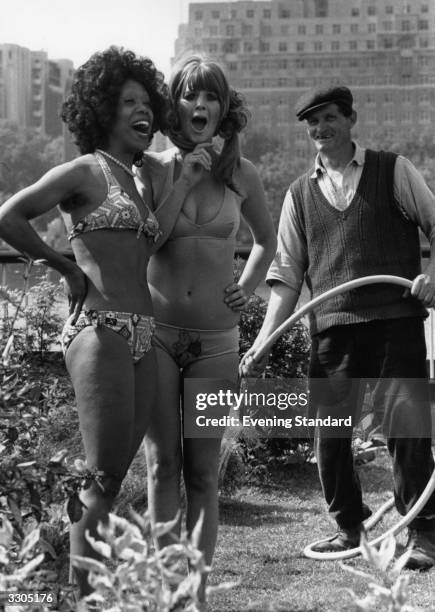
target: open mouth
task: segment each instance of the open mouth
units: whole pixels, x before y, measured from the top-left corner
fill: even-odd
[[[206,126],[208,122],[206,118],[204,117],[193,117],[192,122],[191,121],[193,128],[197,131],[203,131]]]
[[[148,136],[150,131],[150,122],[145,120],[141,120],[141,121],[136,122],[131,126],[134,130],[142,135],[144,135]]]

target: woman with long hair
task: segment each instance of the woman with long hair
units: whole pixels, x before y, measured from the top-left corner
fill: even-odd
[[[152,414],[145,441],[148,470],[148,494],[151,517],[154,522],[173,520],[180,508],[180,479],[183,474],[187,498],[186,521],[188,533],[192,532],[199,519],[199,544],[207,565],[211,564],[217,536],[218,514],[218,469],[221,438],[188,438],[183,436],[183,421],[180,407],[184,380],[188,378],[237,380],[239,339],[238,328],[239,315],[255,288],[262,279],[275,252],[275,234],[271,218],[266,208],[263,188],[255,167],[240,155],[239,133],[247,125],[248,111],[241,95],[230,87],[222,68],[213,61],[193,55],[175,66],[169,85],[171,106],[169,135],[176,148],[157,154],[147,152],[145,165],[138,171],[142,181],[158,204],[178,180],[183,161],[195,147],[205,147],[212,159],[211,169],[200,167],[201,178],[187,195],[168,240],[150,260],[149,281],[156,318],[154,342],[159,368],[157,408]],[[233,274],[236,237],[242,215],[253,235],[253,246],[240,279],[234,283]],[[221,151],[216,151],[213,140],[216,135],[224,141]],[[198,594],[205,602],[205,578]],[[159,540],[160,547],[171,541],[169,534]]]

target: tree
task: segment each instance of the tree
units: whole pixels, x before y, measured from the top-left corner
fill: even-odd
[[[63,161],[63,137],[53,140],[40,134],[35,130],[20,127],[14,123],[6,121],[0,121],[0,140],[2,146],[0,150],[0,204],[18,191],[39,179],[48,170]],[[54,209],[35,222],[38,229],[45,229],[47,223],[58,215]]]

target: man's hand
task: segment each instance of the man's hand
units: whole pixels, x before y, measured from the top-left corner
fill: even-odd
[[[258,360],[255,360],[254,357],[257,349],[251,347],[245,354],[242,358],[239,367],[239,377],[260,377],[263,373],[267,365],[269,357],[265,355]]]
[[[435,306],[435,281],[427,274],[420,274],[414,279],[410,292],[411,295],[419,299],[426,307],[430,308]]]

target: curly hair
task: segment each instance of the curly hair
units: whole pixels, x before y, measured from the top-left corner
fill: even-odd
[[[141,84],[147,91],[154,117],[152,129],[152,135],[162,126],[167,113],[168,95],[163,74],[157,70],[150,58],[136,56],[134,52],[113,46],[104,51],[95,53],[76,71],[71,93],[63,104],[61,116],[72,134],[81,154],[93,152],[96,148],[105,146],[108,137],[116,119],[117,107],[121,90],[126,81],[131,79]]]
[[[187,88],[195,90],[205,90],[215,93],[220,104],[221,113],[215,136],[219,136],[225,141],[220,154],[213,163],[212,170],[214,176],[236,191],[233,182],[233,174],[235,169],[240,163],[240,146],[238,133],[247,125],[250,114],[243,97],[240,93],[230,87],[226,77],[220,65],[211,59],[198,55],[192,55],[183,59],[175,66],[169,82],[170,105],[167,133],[173,143],[181,149],[192,150],[195,145],[189,141],[182,135],[180,122],[177,109],[179,99]]]

